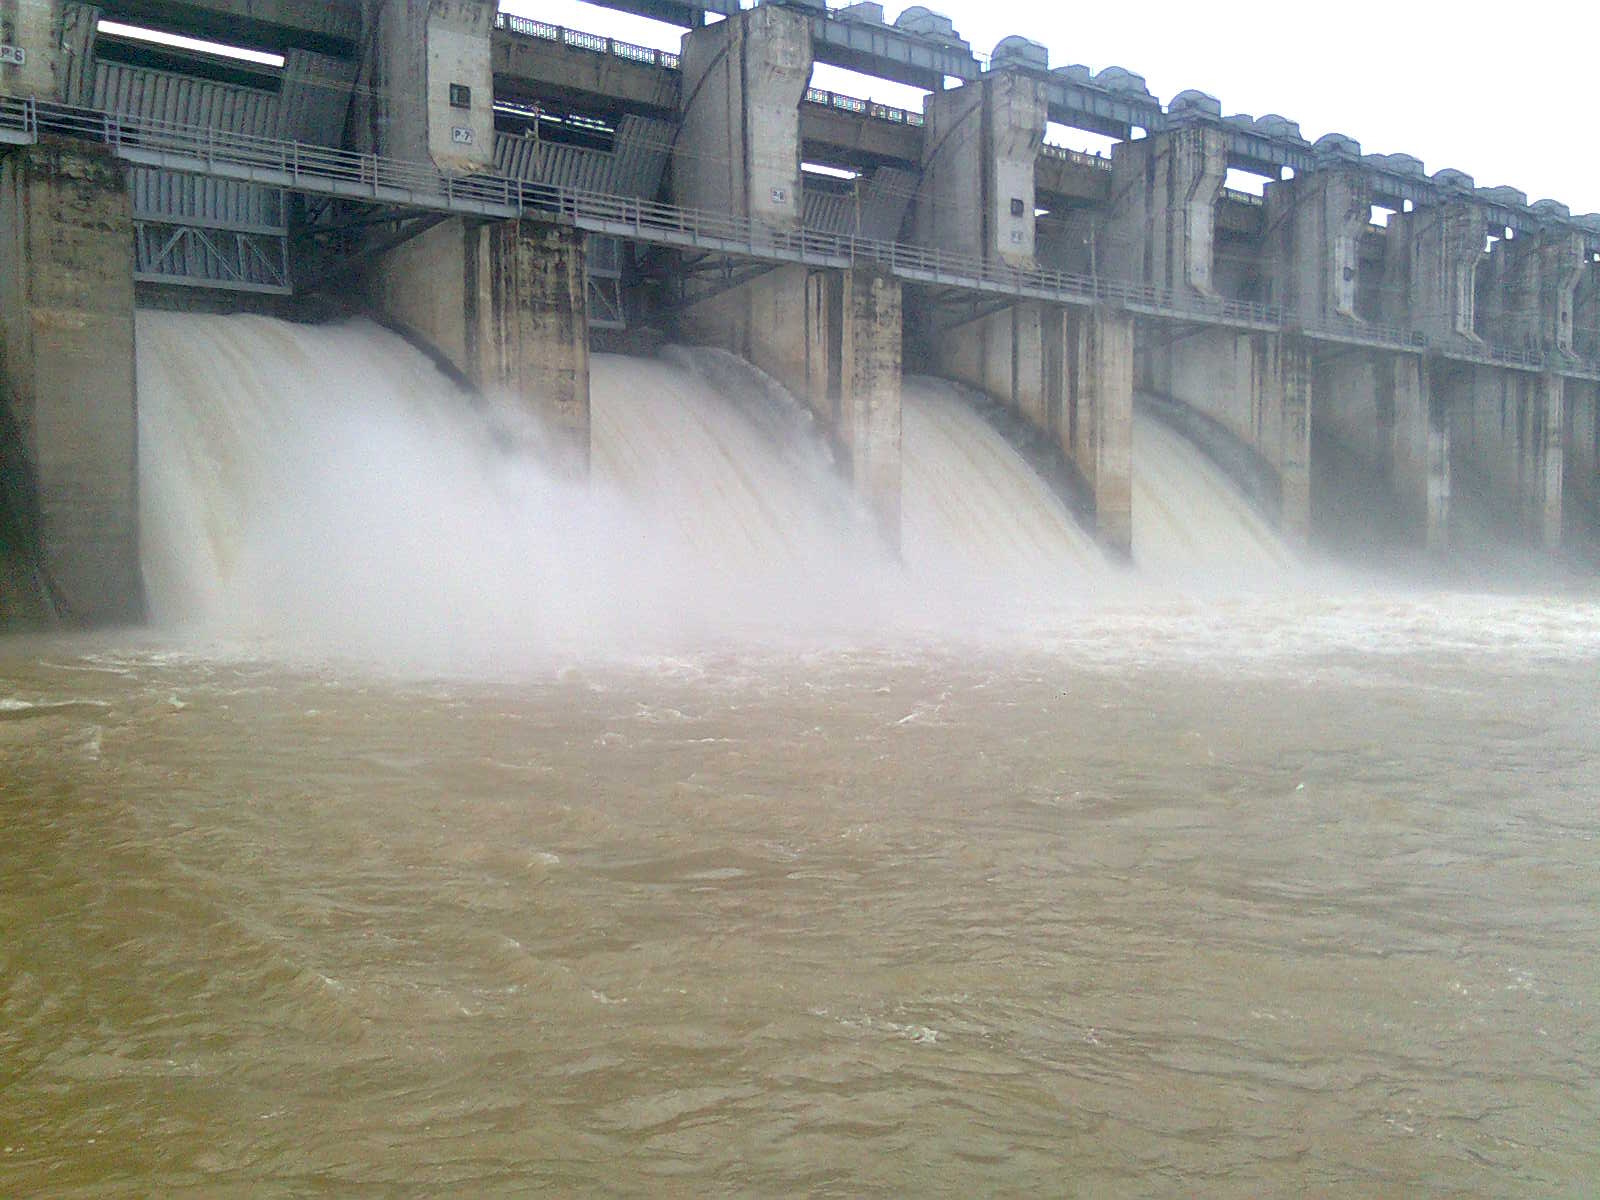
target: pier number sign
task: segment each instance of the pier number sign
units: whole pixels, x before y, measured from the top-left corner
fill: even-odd
[[[19,66],[25,65],[26,57],[26,52],[24,48],[7,44],[0,44],[0,64],[7,64]]]
[[[475,141],[474,130],[470,127],[452,126],[452,143],[472,145]]]

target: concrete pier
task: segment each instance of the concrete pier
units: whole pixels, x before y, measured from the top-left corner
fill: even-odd
[[[41,575],[61,618],[75,623],[98,624],[138,620],[143,608],[139,558],[132,223],[124,166],[107,153],[85,143],[49,142],[10,151],[0,159],[0,375],[7,421],[21,443],[3,463],[26,507]]]
[[[1220,130],[1204,127],[1192,127],[1119,144],[1114,153],[1110,213],[1104,251],[1105,272],[1113,278],[1184,290],[1203,297],[1216,295],[1213,273],[1216,208],[1227,169],[1226,146]]]
[[[494,161],[493,89],[490,37],[498,4],[491,0],[363,0],[364,53],[356,95],[366,114],[361,129],[364,150],[412,162],[433,162],[439,169],[461,172],[492,169]]]
[[[812,72],[810,30],[802,13],[764,5],[683,35],[681,52],[680,123],[672,154],[672,191],[675,202],[688,208],[757,219],[776,228],[799,228],[801,216],[799,105]]]
[[[1467,202],[1451,202],[1391,217],[1385,275],[1386,319],[1395,324],[1409,325],[1435,337],[1481,340],[1476,327],[1476,275],[1484,257],[1488,221],[1480,208]]]
[[[690,302],[679,315],[681,333],[697,343],[726,349],[760,368],[805,402],[824,428],[856,493],[869,508],[887,544],[896,548],[900,545],[902,318],[901,284],[879,272],[864,270],[832,271],[783,266],[747,282]]]
[[[1600,412],[1600,384],[1568,380],[1564,388],[1563,438],[1565,447],[1563,470],[1563,504],[1564,532],[1570,530],[1592,540],[1600,539]]]
[[[1588,263],[1581,238],[1574,235],[1548,235],[1496,241],[1490,253],[1480,261],[1476,277],[1476,323],[1496,343],[1532,351],[1552,350],[1570,354],[1574,347],[1574,307],[1577,290]]]
[[[1012,70],[997,70],[982,80],[931,94],[927,100],[922,155],[923,177],[914,201],[914,227],[917,243],[1022,266],[1032,266],[1035,259],[1035,166],[1047,121],[1046,89],[1036,77]]]
[[[1523,533],[1548,548],[1559,544],[1562,530],[1564,381],[1557,375],[1478,367],[1451,398],[1449,439],[1453,473],[1465,473],[1490,497],[1495,518],[1508,530]]]
[[[710,272],[685,279],[683,308],[675,316],[680,336],[738,354],[770,375],[808,405],[827,433],[856,493],[869,508],[888,545],[900,545],[902,290],[899,282],[873,269],[820,270],[778,265],[733,283]],[[798,229],[801,220],[800,105],[812,68],[810,29],[802,13],[764,5],[684,35],[682,42],[681,124],[672,159],[672,194],[683,206],[750,217],[776,229]]]
[[[589,454],[589,372],[582,236],[571,227],[528,220],[481,222],[452,217],[389,252],[375,265],[367,280],[368,297],[379,312],[449,361],[478,389],[515,398],[538,418],[564,468],[577,475],[586,472]]]
[[[1353,168],[1335,168],[1268,184],[1264,190],[1266,275],[1268,279],[1268,302],[1282,306],[1306,322],[1356,317],[1359,280],[1358,240],[1371,219],[1370,184]]]
[[[1277,473],[1279,488],[1279,525],[1287,537],[1304,541],[1310,528],[1311,351],[1303,339],[1287,334],[1230,334],[1204,331],[1190,338],[1150,343],[1141,354],[1140,388],[1185,404],[1212,419],[1256,453]]]
[[[1449,430],[1442,401],[1433,395],[1434,374],[1420,355],[1371,351],[1359,351],[1316,358],[1313,373],[1313,431],[1317,444],[1334,446],[1336,463],[1357,469],[1345,486],[1363,490],[1369,516],[1381,518],[1384,505],[1391,507],[1392,531],[1400,541],[1435,553],[1446,550],[1449,538],[1450,480]]]
[[[1056,442],[1065,461],[1073,468],[1092,506],[1097,537],[1108,549],[1125,556],[1131,553],[1131,430],[1134,371],[1133,320],[1128,314],[1105,308],[1087,310],[1028,301],[936,332],[934,339],[936,369],[1002,403]]]

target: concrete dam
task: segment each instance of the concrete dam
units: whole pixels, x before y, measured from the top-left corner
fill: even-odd
[[[1230,116],[1200,91],[1159,102],[1132,71],[1050,65],[1044,46],[1016,36],[979,57],[939,14],[913,7],[890,23],[879,6],[616,0],[686,29],[677,54],[497,13],[490,3],[18,2],[0,7],[0,323],[1,617],[95,625],[146,617],[361,630],[379,574],[398,575],[411,619],[448,641],[462,607],[500,623],[634,631],[660,621],[738,624],[752,612],[848,625],[866,614],[975,614],[1001,594],[1023,611],[1145,577],[1292,576],[1308,542],[1371,547],[1445,571],[1488,539],[1530,552],[1585,556],[1595,541],[1600,350],[1600,220],[1398,155],[1368,155],[1342,134],[1308,142],[1286,118]],[[812,87],[820,62],[927,89],[924,112],[909,112]],[[1053,125],[1117,138],[1109,158],[1069,151],[1046,140]],[[1261,196],[1224,186],[1233,169],[1267,178]],[[351,585],[318,589],[333,569]]]

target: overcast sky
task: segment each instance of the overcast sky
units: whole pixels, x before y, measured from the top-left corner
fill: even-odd
[[[1355,5],[1235,0],[1225,5],[1150,0],[1134,6],[1042,4],[1035,0],[960,0],[926,5],[951,17],[959,33],[985,54],[1002,37],[1017,32],[1047,45],[1051,67],[1081,62],[1096,70],[1115,64],[1139,72],[1163,103],[1183,88],[1196,87],[1219,97],[1225,114],[1276,112],[1299,122],[1308,139],[1335,130],[1358,139],[1366,152],[1406,152],[1422,159],[1429,173],[1448,166],[1465,171],[1481,186],[1512,185],[1534,200],[1550,197],[1570,205],[1574,213],[1600,212],[1600,140],[1592,131],[1597,102],[1593,1],[1511,10],[1468,2],[1412,4],[1381,9]],[[503,10],[664,48],[676,48],[680,30],[570,0],[504,0]],[[818,85],[905,105],[908,90],[819,68]],[[884,3],[890,21],[907,5]]]

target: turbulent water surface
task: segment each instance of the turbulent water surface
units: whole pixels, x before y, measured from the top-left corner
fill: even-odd
[[[726,362],[596,360],[595,487],[582,492],[529,466],[538,434],[473,408],[372,331],[140,316],[146,526],[170,531],[145,549],[158,631],[0,641],[0,1196],[772,1195],[1590,1195],[1600,1168],[1600,876],[1599,603],[1593,595],[1466,595],[1384,589],[1304,569],[1179,440],[1160,442],[1135,490],[1167,505],[1134,572],[1101,561],[1013,454],[937,389],[913,390],[905,418],[907,563],[889,562],[784,398],[745,388]],[[1207,560],[1248,570],[1250,589],[1197,588],[1193,569]],[[327,391],[289,387],[295,359],[325,379]],[[990,538],[984,531],[1014,506],[1027,515]],[[1061,564],[1046,588],[1030,556]]]

